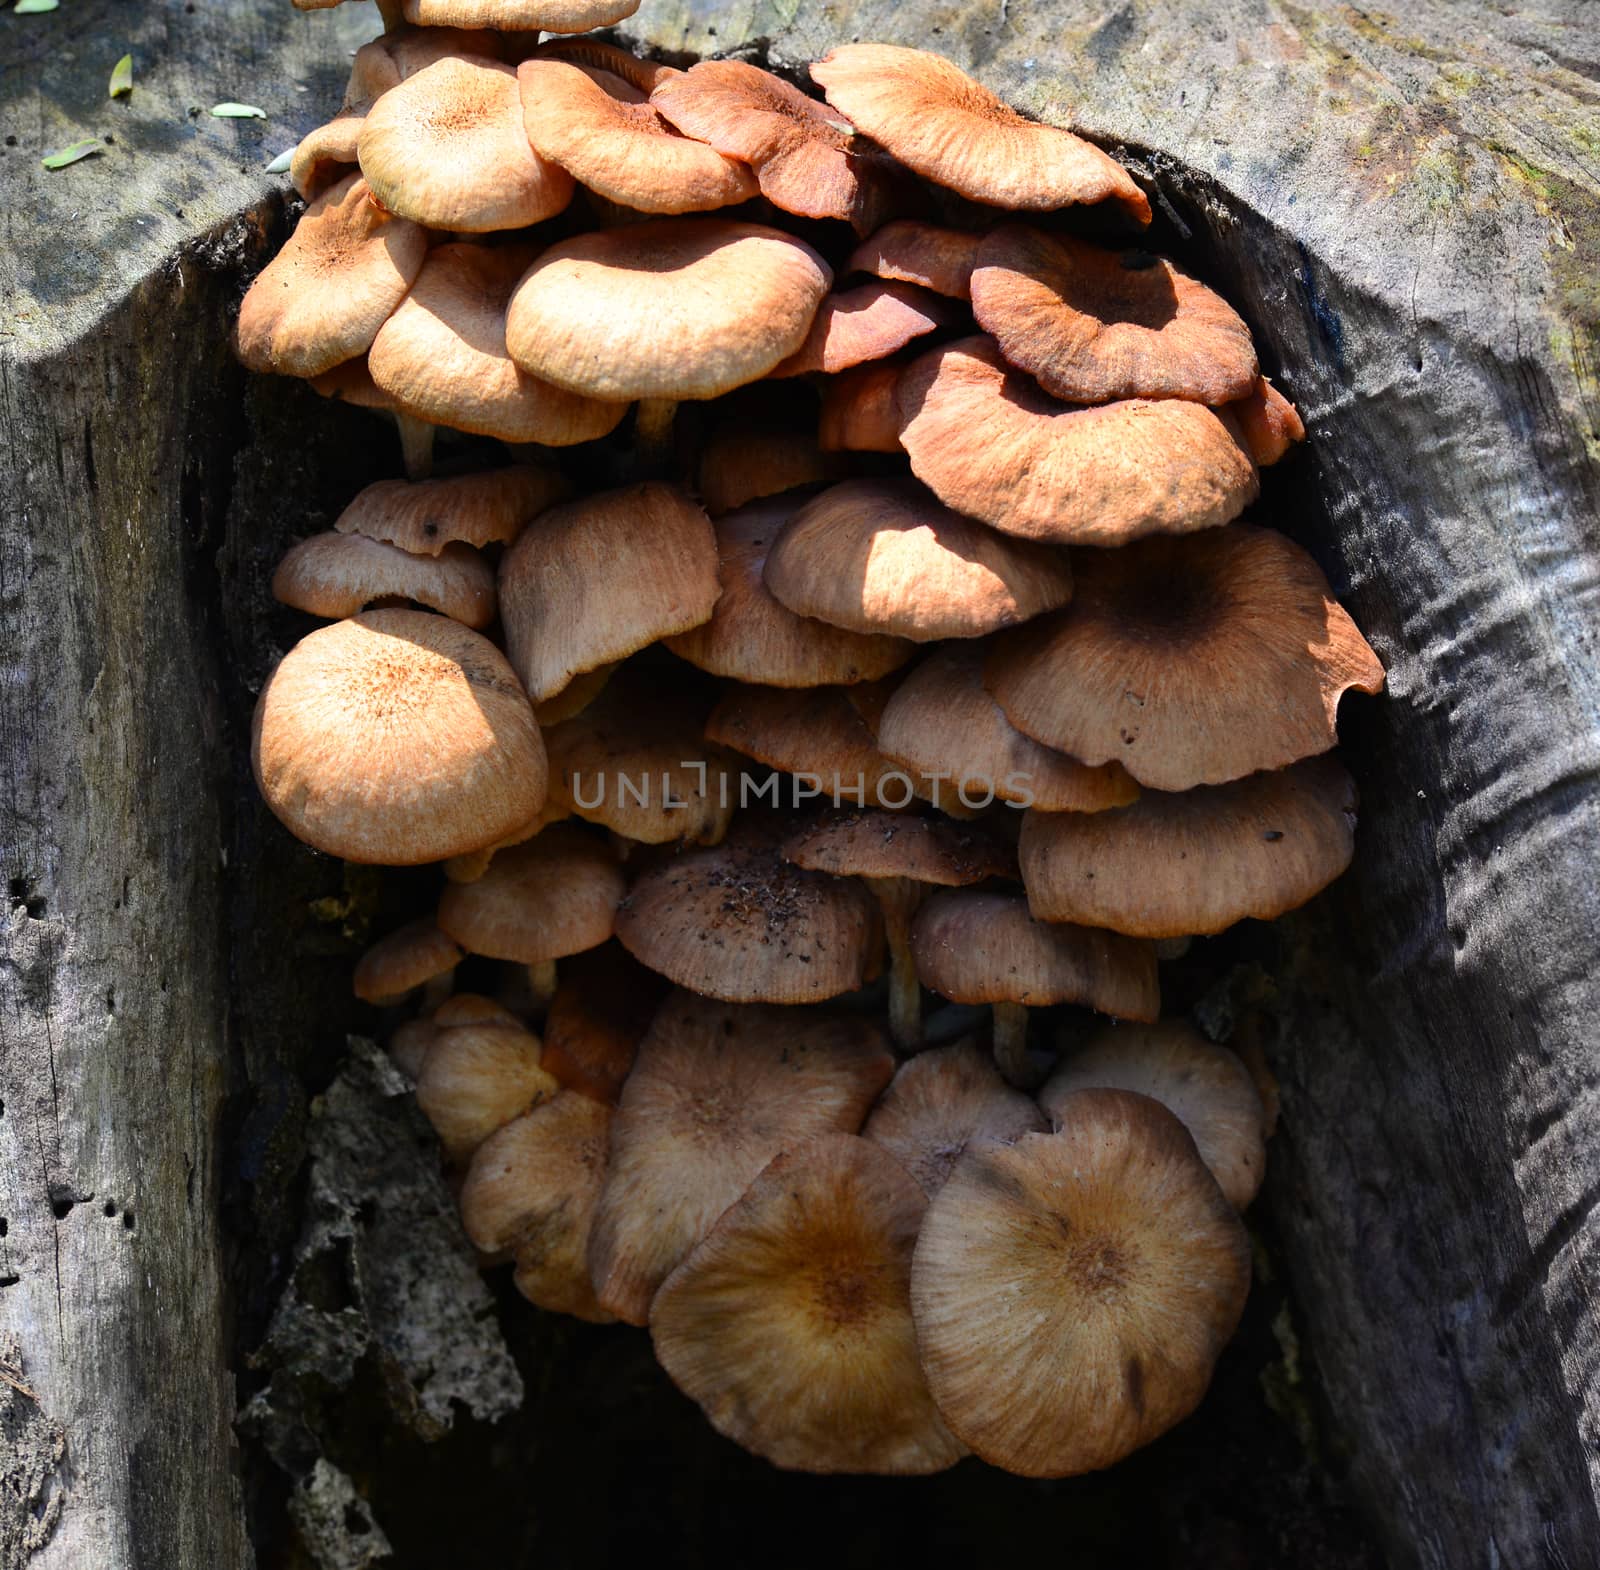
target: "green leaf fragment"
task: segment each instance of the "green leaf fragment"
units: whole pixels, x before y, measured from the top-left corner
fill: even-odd
[[[265,168],[264,172],[271,174],[281,174],[290,171],[294,148],[284,151],[274,158]]]
[[[210,113],[214,118],[267,118],[266,112],[257,106],[229,101],[216,104],[211,108]]]
[[[44,156],[41,161],[44,168],[54,170],[66,167],[104,150],[104,144],[97,138],[89,138],[77,142]]]
[[[133,57],[130,53],[125,55],[115,64],[109,80],[108,94],[113,99],[129,95],[133,89]]]
[[[14,14],[21,15],[52,12],[58,8],[59,0],[17,0],[14,9]]]

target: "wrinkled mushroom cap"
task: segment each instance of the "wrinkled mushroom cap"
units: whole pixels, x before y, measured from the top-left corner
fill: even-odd
[[[806,337],[798,349],[768,374],[781,378],[814,373],[836,374],[864,363],[886,359],[916,339],[956,321],[956,312],[943,298],[908,283],[879,281],[825,297],[817,312]]]
[[[442,1028],[426,1052],[417,1081],[417,1104],[436,1130],[449,1158],[463,1161],[497,1129],[558,1092],[557,1082],[541,1067],[539,1038],[519,1026],[487,1021]]]
[[[846,264],[845,273],[866,272],[885,279],[914,283],[950,298],[970,299],[972,272],[984,236],[904,218],[886,224],[857,246]]]
[[[275,571],[271,591],[278,601],[313,615],[328,618],[349,618],[376,600],[398,598],[426,606],[471,628],[482,630],[494,620],[496,605],[494,572],[474,548],[459,543],[447,545],[435,555],[422,557],[360,535],[329,531],[300,541],[289,549]]]
[[[290,177],[295,190],[304,200],[312,201],[330,186],[345,178],[354,171],[357,164],[357,141],[364,117],[360,114],[342,111],[334,119],[308,132],[294,148],[290,162]]]
[[[422,984],[453,969],[463,957],[460,948],[436,927],[432,917],[424,917],[409,923],[375,942],[359,958],[353,972],[353,991],[363,1001],[380,1004],[398,999]]]
[[[451,540],[476,546],[513,541],[531,518],[568,494],[571,488],[555,469],[533,464],[520,465],[422,481],[384,480],[366,486],[343,511],[335,523],[336,530],[390,543],[412,554],[438,555]]]
[[[829,379],[823,388],[818,431],[818,445],[824,453],[842,451],[900,452],[900,421],[896,398],[902,363],[869,363]]]
[[[404,866],[443,859],[491,843],[537,813],[546,795],[546,756],[529,703],[507,661],[484,637],[445,617],[404,610],[380,610],[337,622],[313,632],[283,658],[263,689],[255,710],[252,757],[257,782],[268,805],[295,835],[316,848],[352,861]]]
[[[641,0],[404,0],[403,12],[408,23],[425,27],[495,28],[520,31],[543,31],[561,33],[582,33],[594,28],[610,26],[636,13]]]
[[[1061,1477],[1106,1467],[1165,1431],[1199,1405],[1220,1352],[1238,1323],[1250,1285],[1250,1246],[1242,1226],[1178,1120],[1151,1099],[1113,1090],[1080,1091],[1063,1105],[1059,1132],[971,1145],[927,1210],[913,1264],[912,1299],[921,1359],[940,1412],[953,1431],[984,1459],[1026,1477]]]
[[[952,887],[965,886],[996,877],[1015,877],[1015,857],[1005,846],[985,833],[941,817],[916,817],[875,808],[857,811],[829,813],[791,834],[783,843],[784,858],[805,869],[840,876],[873,879],[909,879],[922,884]]]

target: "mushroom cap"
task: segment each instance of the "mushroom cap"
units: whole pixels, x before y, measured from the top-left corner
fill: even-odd
[[[681,134],[623,78],[549,57],[525,60],[518,69],[526,136],[539,154],[566,169],[578,182],[604,197],[640,212],[672,214],[710,210],[747,200],[757,194],[756,178],[744,164],[727,158],[712,147]]]
[[[1285,765],[1336,745],[1338,700],[1350,688],[1373,694],[1383,688],[1384,668],[1351,619],[1332,597],[1321,569],[1304,549],[1270,529],[1241,525],[1189,538],[1147,540],[1122,550],[1078,554],[1076,596],[1064,612],[997,638],[986,661],[983,679],[1013,725],[1038,741],[1092,764],[1118,760],[1143,786],[1177,792]]]
[[[861,987],[878,955],[881,922],[877,906],[861,884],[803,871],[784,861],[770,842],[738,827],[721,846],[683,853],[640,875],[617,917],[617,937],[640,962],[699,994],[732,1002],[796,1004],[819,1002]]]
[[[308,132],[294,148],[290,162],[290,177],[295,191],[309,203],[329,187],[354,172],[357,165],[357,142],[364,115],[343,110],[330,121]]]
[[[888,358],[917,338],[957,321],[957,310],[942,297],[908,283],[876,280],[825,298],[818,309],[803,344],[768,374],[780,378],[816,373],[835,374],[862,364]]]
[[[878,725],[878,744],[883,753],[908,768],[928,772],[942,769],[968,797],[991,792],[998,798],[1047,812],[1093,813],[1125,805],[1139,797],[1138,785],[1117,762],[1091,767],[1033,741],[1012,726],[982,683],[984,647],[960,643],[937,648],[901,681],[890,698]]]
[[[417,555],[361,535],[330,531],[302,540],[289,549],[274,572],[271,592],[280,602],[315,616],[338,619],[352,616],[377,599],[398,598],[422,604],[471,628],[482,630],[494,620],[496,605],[494,572],[473,547],[453,542],[431,556]]]
[[[493,1133],[474,1153],[459,1199],[463,1226],[474,1246],[489,1254],[511,1251],[516,1259],[515,1284],[538,1307],[602,1324],[614,1320],[595,1300],[587,1269],[587,1250],[594,1209],[604,1180],[612,1115],[610,1107],[565,1089]]]
[[[909,879],[923,884],[952,887],[966,886],[996,877],[1016,877],[1015,853],[985,834],[941,817],[916,817],[875,808],[848,812],[829,813],[791,834],[782,844],[785,859],[804,869],[838,876],[874,879]]]
[[[771,592],[762,578],[770,547],[798,504],[796,497],[779,497],[757,501],[716,519],[714,526],[720,563],[721,592],[709,622],[664,640],[668,650],[703,670],[740,681],[787,688],[809,688],[876,680],[907,662],[914,646],[904,638],[850,631],[789,611]]]
[[[380,410],[394,410],[394,402],[372,381],[364,353],[309,379],[308,384],[319,396],[356,407]]]
[[[476,851],[447,859],[442,866],[446,877],[450,882],[471,883],[482,877],[499,851],[524,843],[550,825],[572,816],[571,806],[560,787],[559,781],[551,778],[545,802],[535,817]]]
[[[627,50],[592,36],[566,36],[552,38],[538,45],[531,58],[558,61],[585,68],[592,77],[603,77],[609,90],[617,92],[617,82],[630,91],[636,101],[645,101],[657,85],[683,74],[679,69],[661,63],[644,59]]]
[[[758,225],[692,218],[657,220],[575,237],[545,251],[516,290],[508,320],[507,341],[513,358],[536,376],[590,395],[610,400],[712,398],[763,376],[802,344],[833,275],[818,254],[797,239]]]
[[[790,611],[856,632],[889,634],[920,642],[977,637],[1065,605],[1072,596],[1072,571],[1064,552],[1000,535],[945,507],[917,482],[903,479],[852,479],[827,489],[797,510],[770,548],[764,572],[767,588]]]
[[[368,113],[358,141],[362,172],[386,209],[431,227],[460,233],[522,229],[564,210],[574,191],[570,174],[539,156],[527,142],[515,70],[494,59],[447,56],[433,62],[384,94]]]
[[[535,713],[543,729],[551,728],[579,715],[604,691],[612,676],[620,667],[622,661],[612,661],[579,674],[553,698],[535,706]]]
[[[783,426],[773,426],[744,420],[720,421],[705,438],[697,468],[697,491],[713,520],[750,502],[825,480],[829,465],[819,450],[815,434]]]
[[[638,963],[618,943],[610,942],[567,961],[561,967],[558,985],[543,1023],[543,1064],[565,1088],[611,1105],[616,1104],[639,1045],[666,991],[665,980]]]
[[[1227,411],[1238,424],[1245,447],[1259,467],[1267,467],[1279,461],[1292,446],[1305,438],[1305,426],[1295,406],[1273,386],[1269,378],[1261,376],[1248,394],[1228,405]]]
[[[1203,1397],[1217,1358],[1238,1323],[1251,1282],[1247,1234],[1177,1119],[1149,1098],[1114,1090],[1079,1091],[1064,1104],[1059,1132],[971,1145],[927,1210],[915,1253],[911,1292],[922,1365],[943,1418],[985,1460],[1027,1477],[1065,1476],[1107,1467],[1188,1415]]]
[[[991,340],[977,336],[932,350],[908,367],[899,383],[900,439],[915,472],[947,504],[1008,533],[1064,544],[1116,546],[1152,533],[1184,533],[1228,523],[1259,493],[1257,468],[1216,413],[1188,400],[1128,400],[1092,407],[1063,407],[1005,364]]]
[[[285,655],[263,688],[254,715],[252,757],[256,780],[267,805],[297,837],[318,849],[354,862],[406,865],[440,860],[493,842],[539,812],[546,790],[545,752],[531,708],[508,662],[487,639],[444,616],[394,609],[366,612],[315,630]]]
[[[426,27],[445,26],[564,33],[580,33],[618,23],[638,11],[640,0],[403,0],[403,13],[409,24]]]
[[[612,935],[616,912],[626,887],[622,871],[606,842],[573,823],[550,824],[529,841],[500,852],[482,877],[468,884],[449,883],[441,896],[436,922],[468,952],[528,964],[542,963],[593,948]]]
[[[898,362],[871,362],[829,379],[823,387],[817,443],[823,453],[842,451],[900,452],[897,389],[904,366]]]
[[[912,1253],[926,1204],[921,1192],[890,1154],[851,1134],[826,1134],[774,1160],[660,1288],[650,1328],[658,1359],[681,1389],[700,1405],[717,1431],[782,1468],[818,1473],[928,1474],[952,1466],[965,1452],[939,1419],[918,1364],[908,1295]]]
[[[1181,1121],[1195,1142],[1198,1153],[1235,1209],[1244,1210],[1254,1198],[1263,1180],[1266,1156],[1262,1099],[1248,1070],[1235,1053],[1209,1041],[1184,1020],[1168,1020],[1152,1025],[1118,1025],[1104,1029],[1071,1056],[1063,1058],[1039,1093],[1038,1102],[1048,1116],[1063,1122],[1072,1115],[1074,1092],[1103,1088],[1133,1092],[1155,1099]]]
[[[1029,121],[946,59],[929,52],[882,44],[851,44],[836,48],[809,69],[832,105],[848,116],[855,126],[919,174],[970,199],[1003,208],[1050,211],[1074,204],[1112,201],[1141,224],[1150,222],[1150,203],[1128,172],[1096,146],[1062,129]]]
[[[392,1059],[414,1084],[419,1076],[428,1051],[444,1029],[458,1025],[492,1023],[521,1027],[523,1021],[493,1000],[477,994],[453,993],[431,1013],[405,1022],[391,1034],[386,1046]]]
[[[378,1005],[395,1000],[431,979],[452,970],[462,958],[462,950],[446,935],[440,932],[430,915],[413,921],[375,941],[359,958],[353,972],[353,989],[357,998]]]
[[[342,109],[364,116],[381,95],[442,57],[463,55],[500,60],[505,50],[499,33],[486,29],[466,29],[443,27],[404,27],[383,34],[360,47],[354,54]]]
[[[663,1004],[641,1044],[613,1121],[609,1172],[591,1235],[590,1270],[600,1302],[628,1323],[645,1324],[658,1286],[773,1159],[819,1132],[854,1132],[893,1073],[893,1058],[875,1027],[858,1017],[728,1005],[678,991]]]
[[[1215,406],[1246,396],[1258,381],[1258,363],[1248,327],[1222,297],[1164,259],[1138,251],[1117,251],[1018,224],[998,228],[983,241],[971,279],[972,312],[1010,364],[1030,373],[1048,393],[1065,401],[1092,404],[1127,398],[1183,398]]]
[[[868,1118],[861,1134],[893,1155],[931,1199],[946,1182],[957,1160],[972,1141],[980,1139],[1011,1143],[1023,1135],[1048,1131],[1049,1121],[1030,1097],[1006,1083],[989,1057],[967,1040],[919,1053],[902,1064]]]
[[[624,405],[601,402],[539,380],[517,366],[506,351],[505,321],[512,291],[535,256],[533,247],[514,245],[495,248],[463,241],[433,248],[407,296],[378,333],[368,354],[368,367],[375,383],[407,412],[454,429],[511,441],[566,446],[603,437],[619,424],[627,411]]]
[[[436,1130],[449,1158],[463,1161],[496,1130],[558,1092],[557,1081],[541,1067],[539,1038],[520,1026],[489,1021],[451,1026],[440,1030],[427,1051],[416,1081],[417,1104]]]
[[[1159,1017],[1159,988],[1154,948],[1146,942],[1097,929],[1044,924],[1031,918],[1023,896],[947,889],[928,897],[913,920],[911,940],[918,976],[927,986],[954,1002],[978,1004],[1015,1003],[1031,1007],[1072,1002],[1120,1018],[1152,1022]]]
[[[513,541],[531,518],[570,493],[570,485],[555,469],[535,464],[518,464],[504,468],[413,482],[397,479],[378,481],[363,488],[335,521],[335,530],[383,541],[416,555],[438,554],[453,540],[476,546]]]
[[[249,370],[312,378],[366,352],[380,327],[402,300],[423,264],[428,242],[424,229],[375,205],[361,175],[352,173],[317,197],[306,210],[285,245],[254,280],[240,307],[235,339],[238,356]]]
[[[846,263],[845,273],[867,272],[881,278],[917,284],[945,296],[965,300],[971,298],[971,277],[983,236],[912,219],[899,219],[884,225],[857,246]]]
[[[1335,757],[1325,754],[1282,770],[1256,774],[1227,784],[1177,793],[1147,791],[1125,809],[1091,815],[1026,813],[1019,851],[1031,911],[1043,921],[1068,921],[1150,938],[1214,934],[1249,916],[1268,921],[1303,904],[1344,872],[1353,857],[1357,800],[1353,781]]]
[[[705,512],[678,488],[659,482],[647,482],[548,509],[518,539],[502,560],[498,582],[508,655],[535,703],[543,703],[563,690],[578,674],[618,660],[670,634],[686,631],[709,620],[720,591],[715,536]]]

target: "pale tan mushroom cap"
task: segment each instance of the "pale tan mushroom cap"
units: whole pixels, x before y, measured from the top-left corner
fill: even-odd
[[[304,200],[312,201],[330,186],[354,172],[357,164],[357,141],[363,121],[362,114],[343,111],[330,121],[312,130],[297,144],[291,155],[289,172],[294,189]]]
[[[308,384],[319,396],[356,407],[393,411],[395,403],[373,383],[364,353],[309,379]]]
[[[431,917],[423,917],[397,929],[372,944],[357,961],[353,975],[354,995],[367,1002],[381,1003],[396,999],[437,976],[449,972],[462,960],[462,950],[446,935],[439,931]]]
[[[489,1021],[444,1027],[429,1046],[417,1078],[417,1103],[438,1134],[449,1158],[463,1161],[499,1128],[556,1094],[560,1086],[540,1065],[540,1040],[520,1026]]]
[[[1354,783],[1336,758],[1325,755],[1227,784],[1171,794],[1147,790],[1132,806],[1098,815],[1026,813],[1019,852],[1032,912],[1041,920],[1072,922],[1152,938],[1213,934],[1247,917],[1270,920],[1304,903],[1345,872],[1353,856],[1357,804]]]
[[[421,227],[380,209],[369,197],[368,185],[359,174],[351,174],[324,192],[305,211],[288,241],[252,284],[241,305],[236,332],[238,358],[251,370],[311,378],[366,352],[383,323],[399,305],[424,262],[428,237]]]
[[[661,1288],[650,1327],[658,1359],[681,1389],[699,1403],[718,1431],[780,1467],[816,1473],[929,1474],[950,1467],[965,1452],[937,1415],[918,1364],[909,1297],[911,1256],[926,1204],[920,1191],[890,1155],[862,1138],[825,1134],[774,1161]]]
[[[505,658],[486,639],[446,617],[406,610],[381,609],[315,630],[283,658],[263,689],[255,710],[252,757],[256,778],[267,804],[294,834],[316,848],[352,861],[404,865],[440,860],[490,843],[536,814],[546,794],[546,755],[527,699]]]
[[[1114,201],[1139,223],[1150,222],[1149,201],[1125,169],[1098,148],[1067,131],[1027,120],[950,62],[930,52],[880,44],[853,44],[837,47],[809,69],[831,103],[865,133],[919,174],[972,200],[1004,208],[1050,211],[1074,204]]]
[[[494,619],[496,606],[494,572],[474,548],[461,544],[448,544],[435,556],[420,556],[360,535],[329,531],[296,543],[285,555],[274,573],[271,592],[279,601],[313,615],[330,618],[351,617],[374,601],[393,597],[416,602],[477,630],[488,626]]]
[[[488,29],[465,29],[445,27],[408,27],[385,33],[361,46],[354,55],[342,109],[364,116],[376,100],[386,92],[441,58],[461,55],[490,59],[501,59],[505,48],[499,33]]]
[[[1016,877],[1015,855],[1001,842],[987,834],[941,817],[915,817],[878,809],[828,813],[789,836],[782,845],[785,859],[803,868],[836,876],[872,879],[908,879],[927,885],[961,887],[998,877]]]
[[[579,33],[617,23],[636,13],[641,0],[404,0],[403,10],[406,20],[414,25],[429,27],[445,26],[567,33]]]
[[[592,1233],[589,1267],[601,1302],[630,1323],[645,1324],[656,1289],[774,1157],[823,1131],[854,1132],[893,1073],[893,1058],[875,1028],[862,1018],[722,1004],[679,991],[664,1003],[641,1044],[613,1124],[609,1172]]]
[[[1251,1277],[1249,1238],[1178,1120],[1151,1099],[1113,1090],[1080,1091],[1062,1109],[1063,1127],[1055,1134],[1029,1134],[1012,1144],[974,1143],[928,1208],[916,1248],[911,1287],[920,1356],[944,1421],[982,1458],[1024,1476],[1056,1477],[1104,1468],[1156,1437],[1196,1408],[1243,1310]]]
[[[1118,760],[1142,785],[1167,792],[1220,783],[1326,751],[1336,744],[1338,701],[1350,688],[1374,694],[1384,686],[1384,668],[1347,613],[1333,600],[1324,573],[1305,550],[1274,530],[1241,525],[1185,539],[1151,539],[1122,550],[1078,554],[1076,596],[1065,612],[997,638],[985,665],[985,682],[1014,727],[1089,764]]]
[[[1273,386],[1269,378],[1261,376],[1252,390],[1244,397],[1228,405],[1227,411],[1238,423],[1245,446],[1259,467],[1267,467],[1279,461],[1292,446],[1305,439],[1305,426],[1295,406]]]
[[[518,288],[511,307],[506,338],[514,359],[534,374],[582,393],[609,400],[711,398],[763,376],[801,345],[833,278],[829,267],[808,245],[773,229],[708,219],[664,219],[576,237],[546,250]]]
[[[1260,491],[1256,467],[1221,419],[1202,405],[1182,400],[1129,400],[1086,408],[1059,404],[1006,364],[991,340],[977,336],[931,351],[909,366],[899,382],[900,439],[915,473],[947,504],[1010,534],[1063,544],[1115,546],[1155,533],[1183,533],[1215,527],[1233,520]]]
[[[1000,535],[947,508],[913,480],[856,479],[831,487],[799,508],[770,549],[764,571],[767,588],[790,611],[859,633],[882,633],[921,642],[981,636],[1067,604],[1072,595],[1072,572],[1064,552]]]
[[[461,233],[522,229],[561,212],[572,198],[573,181],[564,170],[540,157],[526,141],[516,71],[499,61],[445,56],[386,92],[369,111],[358,142],[362,172],[386,209],[432,227]]]
[[[879,280],[825,297],[801,346],[768,374],[780,378],[816,373],[835,374],[864,363],[886,359],[910,343],[957,320],[956,310],[941,297],[908,283]]]
[[[817,442],[823,453],[842,451],[900,452],[899,430],[900,420],[896,399],[903,364],[872,362],[829,379],[823,387]]]
[[[375,482],[362,490],[335,521],[336,530],[390,543],[414,555],[437,555],[453,540],[476,546],[512,542],[532,518],[570,493],[571,486],[555,469],[535,464],[516,464],[509,467],[421,481],[387,480]]]
[[[965,300],[971,297],[971,275],[984,236],[946,228],[920,220],[902,219],[886,224],[858,245],[846,263],[845,273],[866,272],[885,279],[914,283],[948,297]]]
[[[1232,1205],[1241,1212],[1253,1201],[1264,1176],[1266,1156],[1263,1101],[1248,1070],[1235,1053],[1211,1042],[1183,1020],[1167,1020],[1154,1025],[1120,1025],[1109,1027],[1060,1062],[1037,1097],[1045,1113],[1059,1121],[1071,1116],[1073,1092],[1099,1088],[1123,1090],[1151,1097],[1177,1116],[1194,1139],[1198,1152]]]

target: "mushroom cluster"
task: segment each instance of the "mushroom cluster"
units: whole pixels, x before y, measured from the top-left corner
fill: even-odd
[[[1240,1213],[1261,1184],[1270,1114],[1241,1059],[1161,1010],[1159,962],[1171,944],[1298,907],[1343,872],[1353,853],[1355,787],[1333,754],[1340,695],[1380,690],[1384,671],[1304,548],[1243,512],[1304,427],[1261,370],[1246,323],[1215,291],[1139,243],[1151,205],[1119,163],[1070,131],[1029,121],[937,55],[874,44],[843,45],[810,69],[822,99],[750,63],[712,59],[679,71],[582,32],[629,15],[631,0],[382,0],[390,30],[357,53],[342,110],[295,151],[300,222],[241,303],[239,357],[396,419],[407,477],[376,482],[278,564],[273,594],[324,623],[286,652],[259,694],[254,772],[269,808],[307,845],[354,862],[442,868],[437,909],[372,946],[353,978],[360,998],[409,1013],[389,1040],[456,1174],[467,1235],[542,1308],[648,1327],[662,1365],[719,1430],[778,1465],[820,1472],[931,1473],[970,1453],[1020,1474],[1055,1477],[1110,1465],[1193,1410],[1242,1311],[1251,1269]]]

